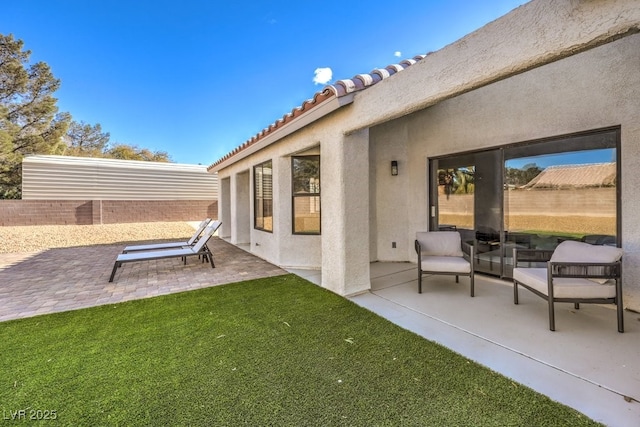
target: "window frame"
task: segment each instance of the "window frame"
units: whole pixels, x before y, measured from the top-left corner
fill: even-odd
[[[318,164],[318,173],[317,178],[318,182],[321,182],[321,164],[320,155],[317,154],[313,155],[301,155],[291,156],[291,198],[292,202],[291,206],[292,230],[293,235],[322,235],[321,223],[322,213],[321,184],[317,185],[318,192],[310,193],[297,193],[295,190],[295,174],[294,162],[298,159],[308,160],[312,158],[316,159]],[[320,200],[319,215],[319,224],[318,231],[309,232],[301,231],[296,231],[296,198],[312,198],[316,197]]]
[[[507,231],[515,236],[523,232],[507,230],[506,222],[510,210],[505,205],[505,174],[507,160],[546,155],[564,154],[574,152],[607,149],[615,149],[616,176],[615,191],[616,229],[615,244],[619,247],[623,246],[621,224],[622,220],[621,197],[622,169],[621,136],[621,126],[615,126],[606,128],[596,129],[575,133],[509,144],[478,150],[450,154],[428,158],[428,195],[429,199],[428,208],[429,230],[440,230],[440,202],[438,170],[451,168],[459,164],[471,164],[479,162],[477,157],[490,152],[498,153],[501,160],[502,190],[500,200],[500,227],[493,227],[498,230],[499,242],[502,248],[509,241],[505,236]],[[477,211],[488,211],[488,209],[481,209],[475,202],[478,196],[474,198],[474,224],[472,229],[456,227],[466,240],[473,240],[478,228]],[[506,250],[502,249],[501,260],[502,266],[499,275],[503,278],[511,279],[510,264],[504,261],[508,258]],[[476,265],[476,272],[487,272],[481,270]],[[475,255],[477,260],[479,252],[476,247]]]
[[[253,166],[253,185],[254,221],[254,229],[256,230],[273,233],[273,175],[273,162],[271,159]],[[271,228],[266,228],[264,218],[268,217],[265,213],[265,200],[271,200]],[[270,188],[267,192],[265,186],[264,173],[265,169],[271,169],[271,175]],[[263,197],[266,193],[270,193],[272,197],[268,198]],[[260,172],[260,184],[258,181],[258,169]],[[259,206],[262,206],[262,212],[258,213]],[[262,226],[259,225],[259,219],[262,219]],[[258,189],[258,184],[262,185],[260,189]],[[266,164],[270,167],[265,168]],[[263,201],[260,205],[259,201]]]

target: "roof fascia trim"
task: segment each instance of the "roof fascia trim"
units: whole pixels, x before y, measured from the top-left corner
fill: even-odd
[[[210,168],[208,172],[212,173],[217,172],[257,152],[314,122],[340,108],[353,102],[355,93],[350,93],[324,102],[311,110],[306,114],[299,116],[283,127],[275,131],[259,141],[240,151],[235,155]]]

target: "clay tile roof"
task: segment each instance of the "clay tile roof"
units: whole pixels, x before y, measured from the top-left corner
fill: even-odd
[[[367,74],[359,74],[350,79],[339,80],[333,85],[327,85],[320,91],[315,93],[313,98],[305,101],[299,106],[279,119],[215,162],[208,167],[209,170],[232,157],[250,146],[256,143],[275,131],[285,126],[292,121],[302,115],[307,113],[320,104],[332,98],[338,98],[367,88],[407,68],[426,57],[426,55],[419,55],[411,59],[406,59],[397,64],[390,65],[383,69],[375,69]]]
[[[537,176],[521,188],[530,189],[565,188],[607,187],[615,186],[617,170],[616,163],[601,163],[597,164],[563,165],[551,166],[545,169]]]

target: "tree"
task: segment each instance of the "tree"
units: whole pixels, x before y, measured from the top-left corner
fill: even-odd
[[[154,161],[157,162],[170,162],[171,160],[168,153],[161,151],[157,151],[153,152],[145,148],[141,149],[134,145],[120,144],[116,144],[107,150],[106,151],[104,157],[117,159],[128,160]]]
[[[109,143],[110,136],[109,132],[103,134],[100,123],[92,126],[83,122],[72,121],[65,136],[65,141],[67,146],[63,155],[87,157],[103,157]]]
[[[97,157],[130,160],[165,162],[171,162],[169,154],[162,151],[152,151],[148,149],[122,143],[110,144],[110,134],[102,132],[101,124],[90,125],[83,122],[72,121],[65,136],[66,147],[63,153],[64,155],[86,157]]]
[[[525,165],[520,168],[506,167],[505,170],[505,185],[512,187],[519,187],[527,184],[537,176],[544,170],[534,163],[530,163]]]
[[[23,41],[14,39],[12,34],[5,36],[0,33],[0,198],[21,198],[22,162],[24,156],[34,154],[51,154],[166,162],[172,161],[167,153],[162,151],[152,151],[125,144],[109,145],[110,134],[103,132],[100,124],[90,125],[83,122],[75,122],[69,113],[60,113],[56,105],[57,99],[51,95],[60,88],[60,81],[54,77],[48,65],[43,62],[29,64],[30,51],[23,49]]]
[[[60,81],[54,77],[48,65],[44,61],[29,65],[30,51],[23,51],[23,41],[14,39],[12,35],[5,36],[0,34],[0,198],[21,198],[21,163],[24,156],[31,154],[63,154],[65,146],[63,139],[72,117],[67,113],[59,113],[56,105],[57,99],[51,95],[60,87]]]
[[[320,193],[320,160],[319,156],[303,156],[301,157],[294,157],[292,166],[293,170],[293,193]]]
[[[475,190],[475,169],[472,165],[468,167],[464,167],[449,169],[438,169],[438,184],[444,186],[444,191],[448,199],[451,194],[473,194]]]

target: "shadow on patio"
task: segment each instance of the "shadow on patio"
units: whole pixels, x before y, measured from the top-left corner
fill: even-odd
[[[372,263],[371,268],[372,291],[352,297],[352,301],[375,312],[385,318],[428,339],[439,343],[459,353],[582,412],[594,419],[611,426],[640,426],[640,314],[625,310],[625,333],[617,333],[615,307],[583,304],[575,311],[572,303],[556,304],[556,332],[548,330],[547,302],[525,290],[520,290],[520,305],[514,305],[512,283],[483,276],[476,276],[476,297],[471,299],[468,290],[468,279],[462,277],[457,285],[453,276],[428,276],[423,280],[423,294],[417,293],[417,271],[414,263]]]

